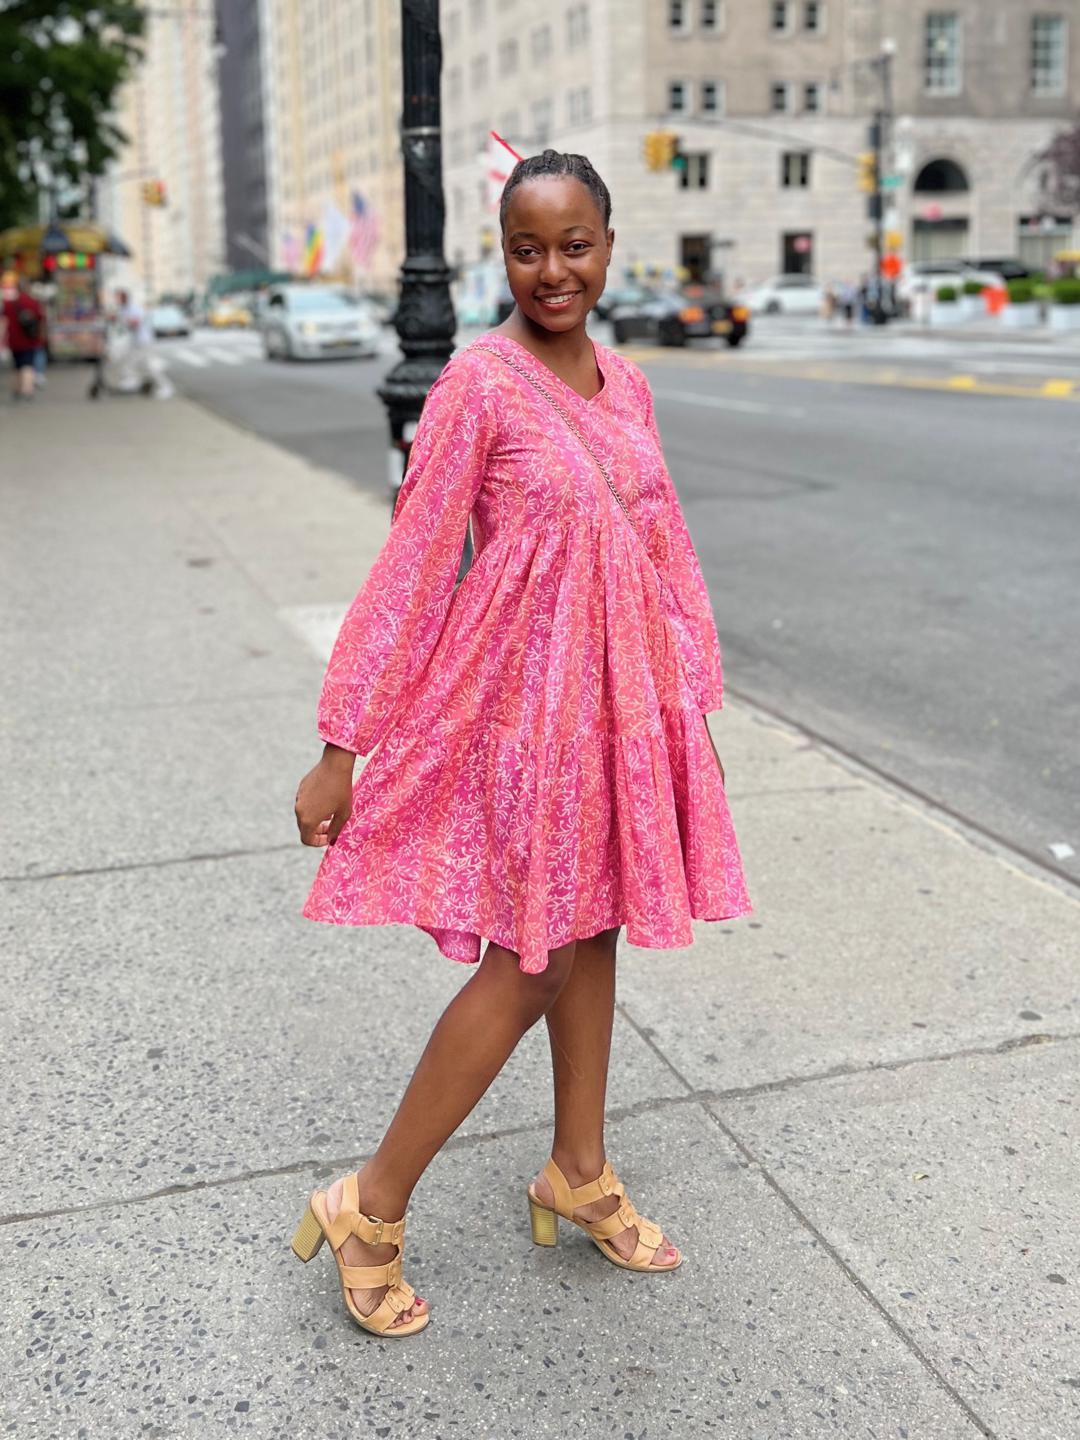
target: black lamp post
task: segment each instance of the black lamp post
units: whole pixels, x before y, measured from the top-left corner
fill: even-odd
[[[450,272],[443,253],[445,210],[442,181],[440,80],[442,59],[438,0],[401,0],[403,113],[401,130],[405,188],[406,256],[401,270],[399,302],[395,322],[403,356],[377,391],[387,408],[391,433],[391,460],[398,479],[403,474],[414,429],[426,395],[451,354],[456,323],[449,290]]]

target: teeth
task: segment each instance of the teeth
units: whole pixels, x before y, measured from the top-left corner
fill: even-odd
[[[551,308],[556,308],[567,304],[575,298],[574,293],[553,297],[540,297],[540,303]]]

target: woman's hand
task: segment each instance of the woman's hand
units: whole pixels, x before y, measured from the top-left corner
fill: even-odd
[[[706,731],[709,737],[710,743],[719,768],[722,783],[726,785],[726,778],[724,768],[718,753],[710,730],[706,719],[705,721]]]
[[[328,744],[320,761],[301,781],[296,796],[295,813],[301,839],[305,845],[321,847],[334,843],[351,814],[354,763],[356,758],[353,753]]]

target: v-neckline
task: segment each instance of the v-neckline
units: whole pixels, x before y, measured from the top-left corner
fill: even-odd
[[[561,387],[584,405],[591,406],[608,392],[608,377],[600,362],[599,348],[595,341],[590,340],[593,352],[594,363],[601,383],[599,389],[590,397],[584,396],[561,377],[549,366],[519,341],[502,332],[488,332],[480,341],[495,339],[508,342],[526,355],[538,366],[555,380]]]

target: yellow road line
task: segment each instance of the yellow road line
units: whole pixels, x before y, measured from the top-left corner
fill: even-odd
[[[749,357],[741,358],[675,349],[655,349],[648,347],[623,347],[619,352],[641,365],[677,365],[689,368],[713,370],[722,368],[760,377],[771,376],[843,384],[944,391],[956,394],[991,396],[1037,400],[1050,399],[1080,403],[1080,385],[1069,379],[1051,379],[1031,386],[983,380],[971,375],[960,374],[940,376],[906,374],[895,369],[851,369],[833,364],[812,364],[770,363],[765,356],[756,363],[748,363]]]

